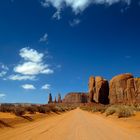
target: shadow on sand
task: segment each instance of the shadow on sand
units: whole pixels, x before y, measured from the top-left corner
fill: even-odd
[[[34,121],[34,119],[28,116],[20,116],[23,118],[29,121]]]
[[[14,128],[12,126],[1,120],[0,121],[0,128],[5,127]]]

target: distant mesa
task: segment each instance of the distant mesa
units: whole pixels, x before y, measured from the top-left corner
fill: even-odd
[[[88,101],[88,94],[83,92],[70,92],[72,93],[68,93],[63,100],[63,103],[87,103]]]
[[[49,96],[49,102],[47,103],[66,103],[70,104],[77,103],[91,103],[110,104],[120,104],[118,103],[125,104],[133,104],[140,103],[140,78],[134,78],[134,76],[133,75],[129,73],[124,73],[126,74],[121,74],[114,77],[109,81],[100,76],[94,77],[95,76],[91,76],[89,79],[88,88],[89,89],[88,93],[82,92],[71,92],[67,94],[66,95],[63,100],[61,100],[61,96],[62,95],[58,94],[58,99],[53,101],[52,102],[52,97],[50,93]]]

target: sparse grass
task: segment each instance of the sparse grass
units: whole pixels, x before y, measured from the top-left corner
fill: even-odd
[[[28,106],[30,107],[26,107],[26,109],[30,114],[34,114],[39,111],[38,110],[37,106]]]
[[[118,118],[125,117],[129,117],[134,115],[134,109],[130,106],[120,106],[116,113],[117,113]]]
[[[45,113],[43,114],[48,113],[52,110],[47,106],[39,106],[38,109],[39,114],[40,113]]]
[[[106,112],[106,116],[113,115],[111,114],[116,114],[118,118],[125,117],[129,117],[134,115],[134,108],[132,106],[122,105],[114,105],[110,106],[110,107],[106,109],[105,114]]]
[[[114,105],[109,107],[105,110],[106,116],[113,115],[116,111],[117,110],[116,105],[115,107]]]
[[[84,104],[86,105],[82,105],[79,107],[83,110],[89,111],[92,112],[97,112],[104,113],[107,107],[107,106],[99,104]]]
[[[8,113],[14,112],[15,106],[11,105],[9,105],[3,104],[5,105],[1,105],[0,108],[0,112],[10,112]]]
[[[72,105],[62,104],[56,104],[42,105],[38,106],[36,105],[24,106],[20,105],[16,105],[16,106],[12,104],[4,104],[0,106],[0,112],[6,112],[15,114],[17,116],[22,116],[27,113],[34,114],[37,112],[45,114],[47,113],[54,112],[63,112],[72,110],[76,108],[76,107]]]
[[[118,118],[125,117],[129,117],[134,115],[135,111],[140,111],[140,105],[109,105],[93,104],[83,104],[85,105],[81,105],[80,107],[83,111],[84,110],[92,112],[96,112],[105,113],[106,115],[107,116],[115,114]]]
[[[133,106],[135,110],[136,111],[140,111],[140,104],[137,104]]]
[[[25,108],[21,107],[17,107],[15,108],[13,113],[17,116],[21,116],[25,115],[26,111]]]

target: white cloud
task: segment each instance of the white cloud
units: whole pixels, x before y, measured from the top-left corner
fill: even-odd
[[[50,84],[46,84],[42,86],[42,89],[49,90],[50,90],[51,85]]]
[[[0,93],[0,98],[4,99],[6,96],[6,94]]]
[[[67,7],[71,7],[73,12],[76,14],[77,14],[84,11],[84,10],[92,4],[101,4],[110,5],[121,2],[123,3],[127,3],[125,4],[130,5],[131,1],[132,0],[42,0],[41,3],[41,4],[43,7],[47,7],[51,6],[55,7],[57,11],[59,11],[60,14],[60,11]]]
[[[0,77],[4,77],[7,73],[7,72],[9,69],[6,65],[2,64],[0,64]]]
[[[23,85],[21,86],[23,89],[32,90],[36,89],[34,85],[28,84]]]
[[[48,34],[46,33],[42,36],[44,37],[41,37],[39,41],[42,42],[46,42],[47,44],[48,40]]]
[[[72,19],[74,20],[69,22],[70,26],[74,27],[75,26],[79,24],[81,22],[80,19]]]
[[[57,10],[53,15],[52,17],[55,19],[60,20],[61,18],[61,10]]]
[[[52,74],[53,72],[53,70],[49,69],[47,64],[39,63],[30,62],[26,62],[22,64],[20,64],[14,68],[14,71],[21,74],[26,75],[31,75],[46,74]]]
[[[27,48],[23,48],[20,50],[20,54],[19,54],[23,59],[27,61],[36,62],[37,63],[42,61],[44,54],[43,53],[39,53],[35,50],[34,49],[30,49],[28,46]]]
[[[43,58],[44,58],[44,54],[42,53],[40,53],[33,49],[30,49],[29,47],[27,48],[23,48],[21,49],[19,54],[23,60],[20,62],[23,62],[19,64],[13,68],[13,69],[16,74],[9,76],[8,80],[9,79],[14,80],[34,80],[36,77],[36,75],[43,74],[52,74],[54,71],[53,70],[49,68],[49,65],[44,63]]]
[[[4,77],[7,73],[6,71],[1,71],[0,73],[0,77]]]
[[[34,76],[29,75],[31,76],[28,75],[20,75],[16,74],[18,75],[10,75],[8,78],[8,79],[16,81],[15,80],[21,81],[22,80],[35,80],[36,77]]]

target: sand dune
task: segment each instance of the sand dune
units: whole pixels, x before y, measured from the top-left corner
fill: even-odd
[[[99,115],[93,114],[79,109],[75,109],[75,110],[59,115],[47,118],[36,122],[32,122],[16,128],[10,128],[2,130],[0,130],[0,140],[139,140],[140,136],[140,133],[133,131],[130,130],[132,129],[128,129],[124,126],[117,125],[117,122],[107,119]]]

